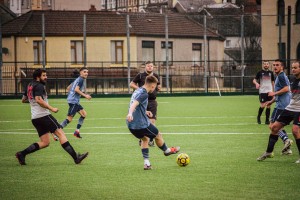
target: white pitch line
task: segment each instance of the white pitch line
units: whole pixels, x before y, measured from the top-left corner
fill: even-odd
[[[263,133],[255,133],[251,132],[243,133],[229,132],[231,133],[221,132],[210,132],[212,133],[206,132],[180,132],[178,133],[163,133],[163,135],[256,135],[265,134]],[[130,133],[128,132],[118,132],[114,133],[108,132],[98,133],[92,132],[86,133],[86,132],[81,135],[130,135]],[[6,135],[10,134],[15,135],[31,135],[38,134],[35,132],[0,132],[0,135]],[[68,135],[72,135],[74,133],[65,133]]]

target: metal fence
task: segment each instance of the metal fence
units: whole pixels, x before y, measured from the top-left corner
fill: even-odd
[[[207,79],[205,82],[205,71],[203,65],[198,65],[191,61],[181,61],[179,62],[173,61],[169,68],[169,93],[216,93],[214,92],[228,93],[236,92],[241,93],[251,93],[256,91],[252,82],[258,70],[261,70],[261,61],[252,62],[243,69],[228,61],[208,61]],[[128,78],[131,80],[140,72],[144,72],[144,67],[143,62],[131,62],[132,66],[137,66],[130,68],[130,78],[128,75],[128,69],[126,65],[119,67],[108,67],[111,62],[87,62],[89,73],[86,86],[86,92],[92,94],[125,94],[132,90],[128,88]],[[32,73],[37,67],[30,62],[23,62],[21,63],[4,63],[2,69],[2,96],[9,96],[21,95],[29,82],[32,80]],[[75,79],[72,76],[74,70],[78,70],[81,66],[73,67],[70,62],[53,62],[47,64],[46,68],[48,77],[47,86],[49,95],[67,95],[66,87]],[[166,82],[166,69],[165,62],[155,62],[154,72],[158,74],[162,88],[161,93],[167,93]]]

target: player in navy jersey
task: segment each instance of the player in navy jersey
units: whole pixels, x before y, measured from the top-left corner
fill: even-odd
[[[87,79],[88,75],[88,69],[85,67],[83,67],[79,70],[80,76],[73,81],[74,82],[70,84],[67,89],[69,91],[67,99],[69,106],[67,117],[61,124],[63,128],[67,126],[70,123],[77,112],[81,115],[78,121],[77,127],[74,133],[74,137],[81,138],[80,131],[80,129],[83,123],[86,116],[87,116],[87,112],[84,109],[80,104],[80,97],[82,96],[89,100],[92,98],[90,95],[84,93],[84,80]]]
[[[272,126],[267,148],[266,152],[262,154],[259,158],[257,158],[258,161],[262,161],[270,157],[274,149],[274,147],[278,139],[278,134],[281,129],[285,126],[291,124],[289,123],[293,121],[292,130],[293,135],[295,139],[298,150],[299,156],[300,154],[300,134],[299,130],[300,122],[300,61],[295,61],[297,62],[292,63],[292,72],[294,76],[291,80],[290,83],[290,87],[292,95],[291,100],[289,104],[282,112],[276,120]],[[299,159],[294,163],[300,164],[300,159]]]
[[[50,137],[48,133],[55,133],[59,138],[61,145],[64,150],[70,154],[76,164],[79,164],[83,159],[87,157],[88,152],[81,154],[77,154],[71,145],[68,141],[60,125],[55,118],[51,115],[50,111],[56,113],[58,112],[58,108],[52,107],[48,102],[45,86],[47,79],[46,70],[42,69],[36,69],[33,74],[33,81],[28,85],[27,89],[27,93],[25,93],[23,98],[27,98],[30,104],[31,108],[31,115],[32,123],[36,129],[39,135],[40,141],[32,144],[22,151],[17,152],[15,155],[21,165],[26,165],[25,158],[27,155],[41,149],[49,146],[50,142]]]
[[[290,87],[290,83],[288,78],[284,72],[284,66],[283,61],[279,60],[275,60],[273,64],[273,69],[276,76],[275,81],[275,83],[274,92],[269,92],[269,96],[273,97],[274,98],[270,101],[266,102],[267,105],[271,105],[272,103],[276,102],[275,107],[273,110],[271,118],[271,122],[269,126],[270,130],[273,124],[279,116],[289,103],[291,98]],[[293,142],[293,141],[289,139],[284,129],[283,129],[278,132],[279,136],[282,140],[284,142],[284,146],[282,150],[282,155],[291,155],[293,151],[289,148]]]
[[[136,75],[130,84],[130,87],[136,90],[144,85],[146,77],[149,75],[153,75],[154,76],[159,80],[159,76],[155,73],[153,72],[154,68],[153,63],[154,62],[148,61],[146,62],[145,63],[145,71]],[[157,86],[153,92],[151,93],[149,93],[147,111],[152,111],[152,115],[153,116],[149,117],[150,121],[153,125],[155,125],[157,117],[157,110],[158,104],[156,100],[157,93],[161,88],[160,83],[158,80]],[[149,144],[149,146],[154,146],[154,142],[153,139],[150,139]]]
[[[270,106],[265,104],[267,101],[271,101],[272,99],[272,97],[268,96],[268,93],[273,91],[274,85],[274,76],[273,72],[269,70],[270,63],[268,61],[264,61],[262,70],[259,71],[256,76],[253,80],[253,84],[255,84],[257,90],[258,88],[259,90],[259,94],[260,106],[258,112],[257,119],[257,123],[260,124],[261,124],[261,116],[264,109],[266,106],[266,110],[265,114],[266,114],[265,124],[269,124],[270,112],[271,111]]]
[[[141,139],[141,149],[144,160],[144,170],[148,170],[152,169],[149,159],[149,138],[154,138],[157,146],[163,151],[165,156],[168,156],[172,154],[176,154],[180,149],[180,147],[174,147],[168,148],[161,134],[155,126],[151,123],[149,119],[152,115],[152,111],[147,111],[148,98],[148,94],[154,91],[157,85],[158,81],[156,77],[151,75],[146,77],[144,85],[138,89],[134,91],[131,97],[128,113],[126,119],[127,126],[130,131],[136,138]]]

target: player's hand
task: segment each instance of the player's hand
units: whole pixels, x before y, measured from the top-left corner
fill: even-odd
[[[52,108],[51,111],[55,113],[56,113],[60,110],[57,108]]]
[[[132,114],[128,114],[127,117],[126,117],[128,122],[129,122],[133,121],[133,117]]]
[[[85,97],[86,99],[90,100],[92,97],[90,95],[86,94]]]
[[[273,96],[271,97],[275,96],[275,92],[270,92],[269,91],[268,96]]]
[[[260,84],[257,83],[256,85],[256,89],[259,89],[260,88]]]
[[[151,111],[146,111],[147,116],[151,118],[153,115]]]

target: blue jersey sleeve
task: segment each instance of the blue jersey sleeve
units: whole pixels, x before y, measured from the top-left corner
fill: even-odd
[[[281,75],[279,77],[278,75],[278,80],[280,85],[282,88],[286,86],[289,86],[289,84],[285,78],[285,76]]]
[[[137,96],[136,99],[139,103],[141,103],[145,101],[147,98],[148,100],[148,94],[146,93],[139,93],[141,94]]]

